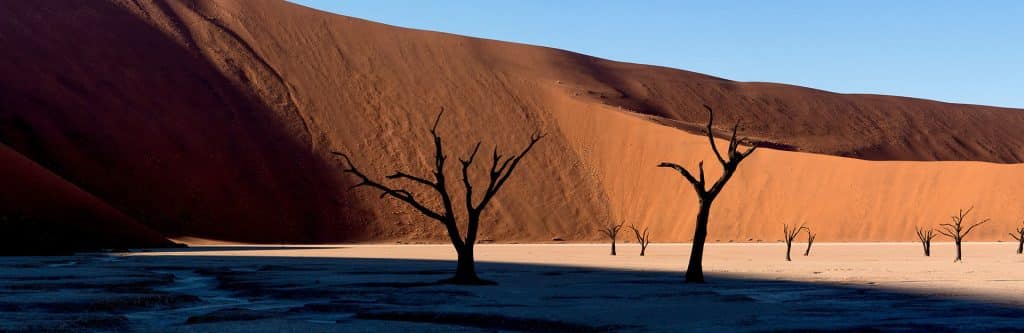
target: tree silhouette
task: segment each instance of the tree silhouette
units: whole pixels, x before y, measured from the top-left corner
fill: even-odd
[[[786,246],[786,261],[791,261],[791,256],[790,256],[792,244],[793,240],[798,236],[801,231],[807,229],[803,223],[798,227],[794,226],[791,228],[788,224],[784,224],[784,234]]]
[[[919,227],[915,227],[917,236],[922,244],[925,256],[930,256],[930,243],[932,239],[936,236],[933,229],[924,230],[924,229]]]
[[[645,251],[650,242],[649,228],[645,227],[642,231],[636,226],[631,224],[629,228],[633,231],[636,238],[641,247],[640,256],[645,256]]]
[[[616,245],[617,235],[623,226],[624,222],[617,225],[610,224],[598,230],[604,234],[611,239],[611,255],[613,256],[617,255],[616,250]]]
[[[702,160],[698,165],[698,176],[694,176],[685,168],[677,164],[662,161],[657,167],[671,168],[677,171],[691,183],[698,197],[699,203],[699,210],[697,215],[693,243],[685,278],[685,282],[704,283],[702,261],[704,246],[706,240],[708,221],[712,204],[727,183],[732,177],[741,162],[756,150],[757,146],[753,145],[745,151],[738,150],[740,144],[748,142],[747,138],[737,139],[738,121],[733,129],[726,156],[722,155],[717,147],[712,128],[714,111],[705,104],[704,107],[708,113],[708,121],[706,127],[707,136],[712,150],[723,169],[723,175],[707,189]]]
[[[351,188],[368,187],[381,191],[380,198],[390,197],[406,203],[425,216],[441,223],[445,228],[458,256],[457,267],[454,277],[441,281],[446,283],[463,284],[493,284],[493,282],[480,279],[475,272],[474,250],[480,218],[484,210],[508,179],[524,157],[544,135],[536,132],[531,135],[529,142],[521,152],[505,158],[499,154],[496,146],[493,152],[488,181],[479,200],[474,203],[474,188],[472,184],[469,169],[475,160],[481,144],[477,142],[465,160],[460,158],[462,181],[465,190],[466,232],[465,237],[461,235],[452,197],[449,189],[445,171],[447,157],[444,153],[441,137],[437,134],[437,127],[445,110],[441,109],[430,130],[434,146],[434,161],[433,180],[399,171],[384,178],[391,180],[404,180],[431,188],[435,192],[442,206],[440,211],[427,207],[408,190],[394,187],[372,180],[356,168],[348,155],[337,152],[332,153],[342,157],[347,165],[345,172],[353,175],[361,180]]]
[[[1024,253],[1024,226],[1016,228],[1014,233],[1010,233],[1011,237],[1016,240],[1018,241],[1018,247],[1016,251],[1017,254],[1022,254],[1023,251]]]
[[[808,256],[810,252],[811,248],[812,245],[815,239],[816,234],[812,233],[810,229],[809,228],[805,228],[806,232],[807,232],[808,238],[807,247],[803,255]]]
[[[977,222],[965,228],[963,225],[963,219],[973,210],[973,206],[965,211],[961,209],[958,216],[952,216],[953,224],[947,223],[941,224],[938,232],[952,238],[954,241],[956,252],[956,256],[954,262],[962,262],[962,240],[976,227],[989,221],[988,217],[980,222]]]

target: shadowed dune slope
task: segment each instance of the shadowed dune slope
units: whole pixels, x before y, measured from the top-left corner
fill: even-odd
[[[821,241],[910,240],[912,223],[939,223],[961,206],[977,203],[979,213],[996,218],[1000,229],[1015,220],[1022,193],[1014,183],[1020,167],[980,162],[1015,163],[1024,160],[1024,114],[1020,110],[871,95],[846,95],[780,84],[735,82],[681,70],[615,62],[554,49],[405,29],[317,11],[282,1],[142,1],[110,0],[74,3],[13,1],[0,4],[8,19],[0,21],[0,44],[7,46],[0,62],[0,142],[127,215],[169,237],[191,236],[235,241],[290,242],[444,240],[443,229],[399,203],[379,200],[371,190],[346,191],[352,180],[342,175],[330,151],[348,152],[369,175],[380,178],[399,169],[426,176],[433,162],[427,127],[440,108],[447,109],[439,130],[448,148],[450,180],[456,182],[457,160],[481,140],[485,158],[496,145],[505,155],[521,148],[535,128],[551,134],[528,156],[488,211],[479,238],[501,241],[599,240],[595,227],[612,220],[651,225],[659,241],[688,241],[696,204],[680,176],[652,167],[662,160],[694,162],[708,153],[693,130],[706,119],[700,104],[716,106],[721,127],[741,119],[747,134],[764,145],[797,152],[763,150],[742,168],[714,212],[711,240],[775,239],[781,222],[797,220],[820,225]],[[979,231],[979,239],[995,239],[1003,230]],[[408,185],[430,205],[429,189]],[[486,171],[480,166],[473,170],[482,183]],[[825,155],[851,156],[876,162]],[[890,160],[950,162],[896,162]]]
[[[308,137],[296,115],[272,109],[253,89],[261,83],[254,81],[244,85],[231,76],[250,72],[240,60],[234,67],[219,67],[195,51],[197,43],[185,30],[186,23],[176,18],[175,4],[151,3],[137,7],[131,2],[25,2],[0,3],[6,18],[0,25],[0,39],[6,47],[0,69],[0,141],[133,218],[170,236],[191,235],[252,241],[322,241],[346,239],[351,221],[341,213],[355,206],[333,191],[340,186],[319,157],[308,148]]]
[[[49,253],[62,253],[66,251],[90,249],[169,246],[173,244],[155,231],[138,223],[125,215],[0,143],[0,161],[4,166],[4,176],[0,178],[0,211],[5,212],[0,218],[0,226],[5,231],[0,234],[0,254]]]

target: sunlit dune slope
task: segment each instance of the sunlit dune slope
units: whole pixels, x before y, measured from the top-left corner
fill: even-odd
[[[474,143],[482,140],[485,163],[495,145],[506,155],[521,148],[535,129],[549,134],[527,158],[488,210],[480,238],[498,241],[597,240],[596,226],[615,220],[651,225],[660,241],[688,241],[695,201],[680,176],[653,166],[664,159],[693,164],[708,152],[696,130],[705,118],[701,103],[719,109],[720,130],[741,119],[745,133],[765,146],[792,151],[762,150],[744,165],[714,210],[711,240],[775,240],[782,222],[802,220],[818,227],[823,241],[912,240],[911,225],[942,222],[959,208],[976,203],[978,213],[997,219],[977,233],[978,239],[996,239],[1024,212],[1011,205],[1021,200],[1018,165],[981,162],[1016,163],[1024,159],[1024,114],[1021,110],[945,103],[899,97],[839,94],[781,84],[736,82],[676,69],[614,62],[560,50],[394,27],[318,11],[281,1],[143,1],[109,0],[67,3],[17,1],[1,2],[0,44],[7,45],[0,61],[0,142],[129,217],[169,237],[195,237],[247,242],[444,241],[443,229],[399,203],[380,200],[373,191],[348,189],[352,184],[330,152],[347,152],[365,172],[377,178],[402,170],[428,176],[433,160],[427,128],[441,107],[446,110],[439,129],[448,150],[450,179],[457,183],[457,158],[468,153]],[[430,205],[429,189],[408,185]],[[484,165],[473,170],[483,182]]]
[[[744,162],[713,207],[709,235],[711,241],[776,241],[782,239],[782,224],[806,223],[818,236],[818,241],[915,241],[915,226],[927,228],[946,222],[961,209],[976,207],[966,222],[989,218],[993,220],[972,232],[968,240],[1011,240],[1007,234],[1024,221],[1024,164],[998,164],[966,161],[950,162],[867,161],[849,158],[765,149],[760,149]],[[604,106],[586,106],[567,98],[559,115],[562,130],[584,161],[580,167],[589,169],[598,179],[617,215],[625,222],[651,226],[652,233],[661,241],[686,241],[692,239],[694,217],[697,211],[697,199],[690,184],[674,170],[653,167],[663,161],[675,162],[695,171],[699,161],[704,160],[709,179],[717,179],[721,170],[704,137],[682,133],[676,129],[655,124],[641,116],[625,114]],[[727,141],[719,141],[719,147],[727,147]]]

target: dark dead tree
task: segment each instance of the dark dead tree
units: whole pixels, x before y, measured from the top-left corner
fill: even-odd
[[[1014,233],[1010,233],[1011,237],[1016,240],[1018,241],[1018,247],[1016,251],[1017,254],[1022,254],[1023,251],[1024,253],[1024,226],[1016,228]]]
[[[724,187],[734,174],[740,163],[757,149],[756,144],[744,151],[739,151],[740,144],[748,142],[747,138],[737,139],[737,133],[739,125],[738,121],[733,129],[726,156],[722,155],[716,145],[712,127],[713,123],[713,110],[705,104],[704,106],[708,113],[708,121],[706,127],[707,136],[712,150],[724,170],[721,176],[709,189],[706,185],[703,161],[698,164],[698,172],[696,177],[681,165],[668,162],[659,163],[658,167],[672,168],[681,174],[693,187],[698,197],[699,203],[699,210],[697,216],[692,248],[685,277],[685,282],[704,283],[702,261],[704,246],[707,235],[707,227],[712,204]]]
[[[613,256],[617,255],[616,250],[616,245],[617,235],[623,226],[624,222],[617,225],[610,224],[598,230],[604,234],[611,239],[611,255]]]
[[[954,262],[962,262],[962,241],[974,228],[989,221],[988,218],[966,227],[962,224],[965,218],[973,209],[973,206],[965,211],[961,209],[958,216],[952,216],[953,223],[947,223],[941,224],[938,232],[954,240],[956,255]]]
[[[924,230],[924,229],[919,227],[915,227],[917,236],[922,244],[925,257],[926,256],[930,256],[930,250],[931,240],[936,236],[933,229]]]
[[[803,255],[808,257],[813,243],[815,239],[816,234],[812,233],[810,229],[809,228],[805,228],[806,232],[807,232],[808,238],[807,247]]]
[[[641,247],[640,256],[644,256],[646,249],[649,244],[651,240],[648,227],[646,227],[642,230],[635,226],[631,224],[629,227],[633,232],[637,240]]]
[[[454,202],[449,188],[445,170],[447,160],[437,128],[444,111],[443,108],[430,129],[434,147],[434,168],[432,178],[420,177],[400,171],[385,177],[388,180],[404,180],[432,189],[437,195],[442,207],[438,210],[429,207],[408,190],[394,187],[373,180],[356,168],[347,154],[335,152],[331,153],[342,157],[348,167],[343,171],[357,177],[361,181],[351,188],[367,187],[379,190],[381,198],[390,197],[404,202],[426,217],[439,222],[444,226],[458,256],[457,267],[454,277],[441,281],[446,283],[463,284],[494,284],[478,277],[475,270],[474,251],[480,220],[483,211],[506,182],[524,157],[544,135],[538,132],[532,134],[528,143],[520,153],[505,157],[499,154],[497,146],[493,151],[487,184],[483,187],[478,202],[474,198],[475,194],[470,175],[470,167],[474,162],[481,145],[478,141],[465,159],[460,158],[462,182],[465,190],[466,232],[464,238],[460,231]]]
[[[784,224],[784,238],[786,245],[786,261],[791,261],[791,249],[793,240],[798,236],[801,231],[807,229],[803,223],[799,227],[795,226],[791,227],[787,224]]]

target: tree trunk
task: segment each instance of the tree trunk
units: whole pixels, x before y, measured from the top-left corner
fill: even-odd
[[[926,256],[930,256],[930,241],[926,241],[928,242],[923,242],[924,251],[924,255]]]
[[[1018,247],[1016,252],[1017,254],[1021,254],[1024,253],[1024,238],[1023,236],[1019,242]]]
[[[791,261],[791,257],[790,252],[791,254],[791,243],[787,242],[786,247],[786,261]]]
[[[805,256],[809,256],[809,253],[811,249],[812,242],[809,242],[807,247],[803,255]]]
[[[466,244],[463,248],[457,249],[458,257],[456,273],[448,282],[455,284],[487,284],[487,282],[478,277],[475,271],[474,250],[472,244]]]
[[[468,245],[462,250],[458,252],[458,264],[455,279],[458,280],[463,281],[480,280],[476,274],[475,269],[474,251],[472,245]]]
[[[614,256],[616,255],[616,243],[614,239],[613,238],[611,245],[611,255]]]
[[[962,258],[961,246],[961,242],[959,241],[955,241],[955,245],[956,255],[954,262],[961,262]]]
[[[642,244],[641,245],[641,249],[640,256],[644,256],[645,254],[646,246]]]
[[[690,283],[704,283],[704,278],[702,268],[702,261],[704,246],[707,234],[707,228],[710,206],[710,201],[706,202],[702,200],[700,210],[697,216],[695,232],[688,266],[685,276],[685,282]]]

